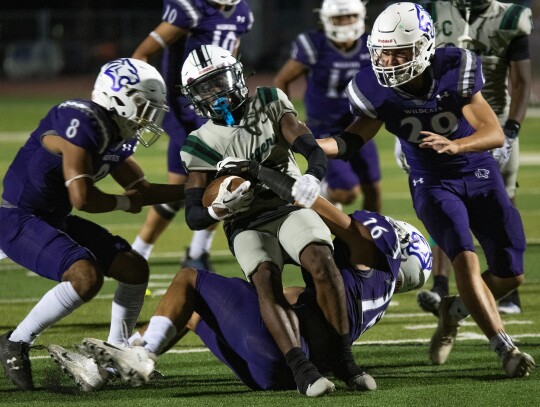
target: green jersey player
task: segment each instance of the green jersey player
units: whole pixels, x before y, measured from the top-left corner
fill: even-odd
[[[349,324],[342,277],[332,258],[331,234],[328,228],[310,207],[320,193],[320,181],[326,173],[327,159],[308,128],[298,120],[292,104],[281,90],[274,88],[257,88],[255,96],[249,98],[241,64],[227,51],[215,46],[201,46],[190,53],[182,68],[182,91],[189,98],[198,114],[211,120],[189,135],[181,151],[182,161],[189,174],[186,186],[186,222],[191,229],[204,229],[219,220],[224,220],[224,228],[231,248],[246,276],[257,289],[262,319],[285,357],[300,392],[309,396],[318,396],[334,391],[334,385],[320,374],[301,349],[298,319],[284,297],[281,276],[285,262],[301,265],[314,278],[317,294],[317,301],[334,333],[333,349],[328,349],[335,364],[332,368],[337,378],[346,382],[353,388],[363,390],[364,372],[355,364],[349,341]],[[228,182],[223,182],[216,198],[208,209],[202,205],[203,193],[219,162],[230,157],[253,160],[296,178],[292,193],[300,208],[292,205],[264,186],[257,185],[252,189],[248,180],[232,192],[228,190]],[[300,153],[308,162],[306,173],[302,175],[296,163],[293,151]]]

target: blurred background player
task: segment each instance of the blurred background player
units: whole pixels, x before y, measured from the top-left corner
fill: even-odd
[[[502,173],[507,192],[513,204],[516,205],[516,193],[519,162],[519,131],[526,114],[532,85],[530,56],[528,43],[532,28],[531,9],[519,5],[491,0],[454,0],[450,1],[439,1],[428,3],[426,7],[437,24],[436,39],[437,46],[456,46],[468,49],[480,56],[485,80],[485,85],[482,91],[483,96],[496,113],[505,133],[505,146],[491,151]],[[433,247],[434,262],[434,284],[431,290],[418,293],[417,300],[422,309],[437,315],[441,298],[448,295],[448,275],[452,268],[450,261],[438,245]],[[502,313],[520,314],[521,306],[517,289],[499,301],[498,309]]]
[[[366,45],[365,23],[366,10],[361,0],[325,0],[318,11],[323,30],[310,31],[300,34],[293,43],[290,58],[281,68],[274,79],[274,84],[288,94],[290,84],[302,75],[306,78],[306,89],[304,97],[307,118],[306,123],[316,138],[322,138],[341,133],[353,120],[345,90],[348,83],[362,66],[370,65],[369,52]],[[380,170],[378,154],[375,142],[371,141],[347,161],[337,159],[329,161],[327,174],[322,185],[322,194],[333,203],[350,204],[356,200],[361,190],[364,198],[363,209],[377,212],[381,211]]]
[[[167,163],[168,167],[168,183],[173,184],[183,184],[188,177],[180,159],[180,150],[188,134],[205,123],[206,119],[196,114],[189,100],[183,96],[177,86],[181,82],[180,73],[183,62],[191,51],[201,45],[208,44],[219,46],[237,55],[241,35],[249,31],[253,23],[253,16],[250,8],[245,0],[187,0],[181,1],[163,0],[163,8],[162,21],[135,50],[132,57],[146,61],[158,52],[163,51],[162,71],[167,87],[167,99],[171,110],[164,118],[163,127],[169,138]],[[148,259],[156,241],[183,205],[183,201],[158,205],[149,209],[146,219],[133,244],[133,248]],[[212,267],[208,258],[216,225],[207,230],[195,231],[184,258],[184,265],[192,267],[201,267],[211,271]]]
[[[497,163],[488,151],[504,145],[504,134],[494,112],[482,96],[481,90],[484,84],[480,58],[470,51],[455,47],[435,48],[435,32],[430,15],[419,4],[404,2],[391,5],[377,17],[368,42],[373,66],[362,69],[348,86],[347,93],[356,119],[341,136],[318,140],[329,156],[346,156],[374,137],[384,124],[387,130],[398,137],[409,166],[409,186],[415,212],[430,234],[452,261],[459,295],[444,297],[441,301],[438,324],[429,346],[429,358],[434,365],[444,364],[447,360],[462,320],[470,314],[490,343],[508,377],[526,377],[535,367],[534,359],[517,348],[505,330],[494,298],[502,298],[521,284],[523,280],[526,239],[520,215],[509,199]],[[482,274],[473,239],[473,232],[483,249],[490,272]]]
[[[142,206],[183,199],[183,186],[151,183],[146,181],[142,170],[132,157],[139,143],[149,147],[162,133],[160,123],[166,109],[165,84],[159,72],[149,64],[135,59],[124,58],[111,61],[103,66],[95,82],[91,100],[68,100],[52,108],[42,120],[15,157],[3,179],[3,192],[0,207],[0,248],[10,259],[42,277],[59,282],[45,294],[16,328],[0,336],[0,361],[8,378],[21,390],[34,390],[29,353],[30,346],[43,331],[92,299],[100,291],[105,275],[118,281],[112,305],[109,342],[118,344],[134,327],[142,307],[149,276],[148,264],[122,237],[113,235],[101,226],[70,213],[73,208],[89,213],[103,213],[118,210],[139,214]],[[109,174],[127,191],[122,196],[102,192],[94,184]]]

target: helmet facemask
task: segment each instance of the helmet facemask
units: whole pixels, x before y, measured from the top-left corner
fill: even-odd
[[[168,106],[156,104],[145,98],[143,94],[136,90],[132,90],[126,94],[131,100],[135,108],[132,115],[127,118],[117,114],[113,118],[121,130],[121,134],[122,138],[127,139],[135,137],[143,146],[148,147],[154,143],[163,133],[161,126],[165,112],[169,111]]]
[[[359,0],[325,0],[319,12],[320,19],[323,25],[326,37],[333,41],[340,43],[343,42],[354,41],[361,37],[365,30],[365,24],[364,20],[366,15],[366,11],[363,3]],[[344,25],[339,24],[336,20],[344,16],[350,16],[351,23]]]
[[[451,0],[452,4],[457,8],[461,10],[465,9],[469,9],[472,11],[480,11],[486,8],[491,4],[493,0]]]
[[[390,6],[377,17],[371,34],[368,38],[367,44],[371,57],[373,69],[376,74],[379,84],[386,87],[400,86],[421,75],[430,64],[430,60],[435,51],[435,32],[433,23],[428,13],[419,5],[412,3],[397,3]],[[410,53],[410,61],[397,65],[385,65],[385,59],[390,58],[389,54],[399,52]]]
[[[246,100],[248,92],[243,75],[242,65],[239,61],[234,64],[214,70],[198,78],[182,88],[183,93],[188,97],[193,104],[198,114],[209,118],[213,120],[222,121],[229,126],[233,125],[235,121],[233,114]]]

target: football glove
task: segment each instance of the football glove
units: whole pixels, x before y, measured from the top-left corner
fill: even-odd
[[[410,166],[408,164],[405,156],[402,150],[400,141],[396,137],[394,149],[394,154],[396,162],[398,165],[405,173],[409,174],[410,170]]]
[[[250,160],[242,159],[234,157],[228,157],[223,160],[218,162],[216,167],[218,171],[216,177],[227,175],[233,175],[243,177],[245,177],[245,173],[248,172]]]
[[[228,188],[234,177],[230,177],[225,179],[220,186],[218,193],[211,205],[214,212],[219,220],[228,218],[235,214],[247,211],[254,197],[253,190],[249,190],[251,185],[250,181],[245,181],[233,191],[229,191]],[[223,213],[223,215],[218,215]]]
[[[293,184],[292,191],[292,195],[297,203],[302,206],[306,208],[310,208],[313,204],[317,198],[320,192],[320,180],[313,176],[314,175],[306,174],[301,177]]]
[[[516,138],[505,137],[504,145],[502,147],[491,150],[491,153],[494,159],[496,160],[499,167],[501,169],[506,165],[510,157],[511,152],[513,143],[516,141]]]

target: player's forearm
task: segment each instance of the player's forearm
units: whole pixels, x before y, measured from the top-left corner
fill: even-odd
[[[185,199],[184,190],[184,185],[158,184],[149,183],[146,187],[140,191],[143,197],[143,206],[181,201]]]
[[[206,188],[190,188],[185,191],[185,199],[186,205],[185,209],[186,219],[186,223],[191,230],[203,230],[216,223],[218,221],[211,216],[207,208],[202,205],[202,197]]]

